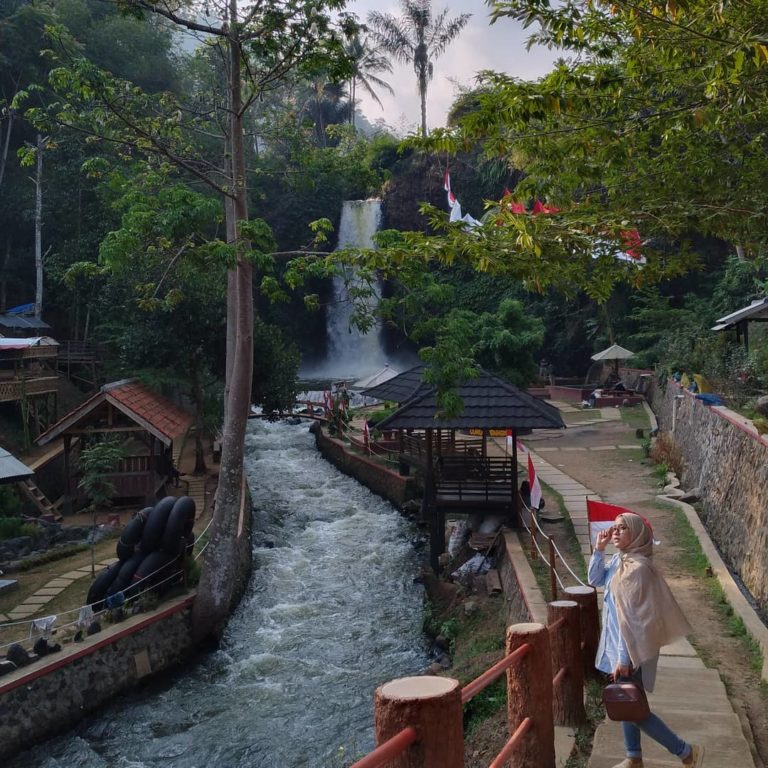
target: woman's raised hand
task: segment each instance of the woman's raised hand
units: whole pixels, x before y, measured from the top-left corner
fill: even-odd
[[[607,545],[611,539],[613,527],[608,528],[598,532],[595,548],[596,550],[601,552],[604,551]]]

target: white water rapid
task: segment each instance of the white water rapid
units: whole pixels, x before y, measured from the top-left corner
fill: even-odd
[[[372,749],[373,692],[377,686],[393,678],[418,673],[428,662],[421,629],[423,589],[413,582],[420,566],[411,541],[414,531],[392,506],[321,459],[306,425],[268,424],[255,420],[248,427],[246,468],[255,506],[254,572],[247,592],[226,631],[222,647],[183,673],[150,684],[141,692],[120,699],[70,733],[21,755],[7,768],[291,768],[335,768]]]

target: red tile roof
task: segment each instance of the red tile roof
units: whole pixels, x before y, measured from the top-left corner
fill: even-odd
[[[106,391],[107,399],[115,401],[114,404],[128,415],[152,425],[157,430],[172,440],[184,434],[192,424],[192,416],[181,409],[165,398],[155,393],[140,382],[128,382]]]
[[[36,441],[40,445],[44,445],[62,434],[86,417],[103,402],[109,402],[145,429],[154,434],[165,443],[168,444],[185,433],[192,424],[193,417],[162,396],[156,393],[140,382],[133,380],[124,380],[105,385],[95,394],[82,404],[71,411],[39,436]]]

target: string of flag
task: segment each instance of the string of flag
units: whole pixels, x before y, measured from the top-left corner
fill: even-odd
[[[643,242],[638,229],[626,229],[619,232],[619,240],[622,250],[614,256],[619,260],[640,265],[647,263],[646,257],[642,253]],[[559,208],[544,203],[540,200],[536,199],[530,211],[523,202],[514,199],[510,190],[505,187],[503,195],[503,203],[511,213],[518,215],[552,215],[560,212]],[[447,169],[444,173],[444,189],[447,194],[447,200],[450,213],[449,222],[464,222],[466,229],[472,229],[482,223],[469,214],[462,214],[462,209],[458,199],[452,189],[450,173]],[[601,253],[597,253],[593,258],[598,258]]]

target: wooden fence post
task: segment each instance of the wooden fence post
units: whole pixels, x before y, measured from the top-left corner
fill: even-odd
[[[539,623],[522,623],[508,627],[506,635],[506,656],[525,644],[529,644],[531,648],[522,661],[507,670],[508,720],[510,736],[527,716],[532,718],[532,727],[523,738],[518,749],[513,754],[509,763],[510,768],[555,768],[555,760],[552,687],[552,674],[550,640],[546,627]]]
[[[596,588],[588,586],[570,586],[565,589],[565,599],[575,601],[579,606],[581,637],[581,652],[583,664],[584,679],[597,677],[595,663],[600,634],[598,602]]]
[[[563,618],[563,624],[550,633],[553,675],[553,715],[555,725],[576,726],[586,723],[586,715],[583,699],[583,666],[580,645],[579,607],[576,602],[567,600],[548,602],[548,624],[551,625]]]
[[[385,684],[376,690],[374,704],[375,737],[377,746],[384,743],[408,726],[415,728],[418,734],[418,741],[409,748],[406,754],[389,762],[387,768],[464,768],[463,710],[461,700],[461,688],[458,681],[448,677],[426,676],[400,678]]]

